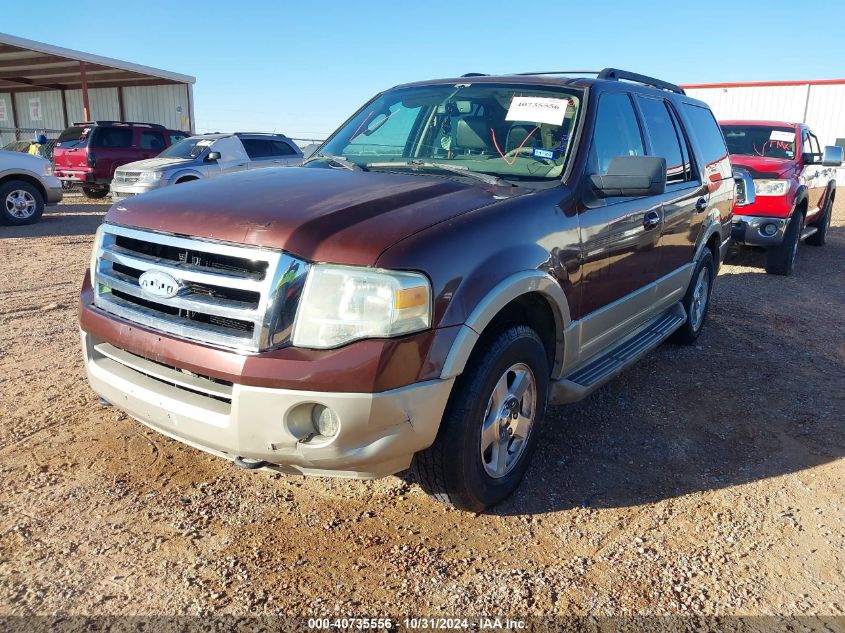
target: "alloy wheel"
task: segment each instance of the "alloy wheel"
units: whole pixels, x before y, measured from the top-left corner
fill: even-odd
[[[503,477],[512,471],[525,450],[535,420],[537,407],[537,390],[536,381],[530,368],[522,363],[516,363],[506,370],[497,382],[488,402],[480,434],[480,447],[482,463],[487,474],[496,479]]]
[[[5,205],[6,210],[12,217],[23,220],[30,218],[36,212],[36,202],[34,197],[30,192],[23,190],[13,190],[6,196]]]

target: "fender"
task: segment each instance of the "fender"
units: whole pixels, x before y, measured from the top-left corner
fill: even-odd
[[[718,209],[713,208],[708,214],[703,223],[704,227],[700,233],[698,240],[697,240],[693,258],[693,263],[697,262],[708,242],[714,234],[718,235],[719,252],[718,257],[719,261],[716,262],[717,269],[722,258],[722,247],[730,237],[730,232],[726,238],[723,234],[724,229]]]
[[[791,218],[795,211],[800,205],[800,204],[808,199],[808,190],[806,185],[800,185],[797,191],[790,211],[789,218]]]
[[[199,172],[195,171],[191,169],[187,169],[183,170],[180,170],[175,173],[173,177],[169,178],[168,180],[171,184],[175,184],[180,178],[189,177],[200,179],[204,179],[206,176]]]
[[[516,273],[499,282],[478,304],[461,327],[445,361],[440,377],[444,379],[452,378],[462,373],[473,349],[482,332],[498,313],[509,303],[520,296],[531,293],[541,293],[549,303],[555,318],[556,336],[555,366],[562,362],[564,342],[563,331],[571,322],[570,311],[568,301],[562,288],[550,275],[538,270],[531,270]]]

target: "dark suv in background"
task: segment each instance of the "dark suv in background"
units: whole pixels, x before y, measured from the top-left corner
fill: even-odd
[[[86,196],[93,198],[101,198],[106,196],[115,171],[119,166],[142,159],[155,157],[166,148],[189,135],[185,132],[167,129],[159,124],[107,121],[77,123],[63,131],[57,140],[53,153],[56,176],[65,183],[72,185],[80,185]]]
[[[573,78],[554,73],[463,77],[401,85],[377,95],[340,127],[301,168],[251,170],[182,187],[165,188],[115,203],[97,233],[90,271],[82,285],[80,316],[85,364],[93,390],[156,430],[244,466],[315,475],[378,477],[413,467],[423,488],[453,506],[480,511],[516,489],[538,442],[547,402],[562,404],[582,399],[665,340],[692,344],[703,329],[719,262],[727,246],[736,198],[753,200],[753,184],[747,174],[737,189],[722,133],[708,107],[671,83],[607,68],[594,78]]]

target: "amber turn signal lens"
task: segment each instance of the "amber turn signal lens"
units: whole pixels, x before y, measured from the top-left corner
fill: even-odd
[[[425,305],[428,299],[427,294],[427,289],[424,285],[398,290],[396,293],[396,309],[402,309]]]

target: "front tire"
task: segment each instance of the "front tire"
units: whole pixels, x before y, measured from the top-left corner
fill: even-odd
[[[102,188],[82,187],[83,194],[88,198],[95,199],[101,199],[105,197],[108,193],[108,189]]]
[[[15,180],[3,183],[0,187],[0,222],[7,225],[18,226],[30,224],[37,222],[43,214],[44,208],[44,198],[38,188],[28,182]]]
[[[796,211],[790,220],[785,233],[783,241],[780,245],[767,248],[765,269],[767,273],[785,276],[793,275],[798,245],[803,223],[803,213]]]
[[[670,338],[670,342],[681,345],[693,345],[698,338],[703,328],[709,310],[713,284],[715,277],[715,268],[712,252],[706,247],[694,270],[691,281],[682,303],[688,317],[684,325],[674,332]]]
[[[489,341],[486,351],[473,355],[464,372],[456,381],[433,446],[415,455],[412,467],[422,488],[438,500],[458,509],[479,512],[504,500],[519,486],[536,445],[546,405],[550,371],[546,351],[538,335],[527,326],[515,325],[502,331]]]

